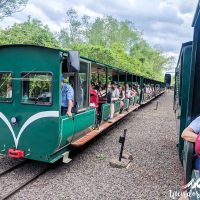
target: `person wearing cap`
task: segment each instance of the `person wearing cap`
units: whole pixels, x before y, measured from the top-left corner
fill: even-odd
[[[62,75],[61,80],[61,115],[69,115],[67,116],[72,117],[72,113],[74,98],[74,91],[71,85],[66,83],[64,83],[64,78]]]
[[[116,82],[112,82],[111,85],[110,92],[111,96],[110,111],[110,118],[108,122],[111,123],[112,123],[112,121],[114,114],[114,102],[117,100],[119,100],[119,95],[120,97],[119,91],[117,87]]]

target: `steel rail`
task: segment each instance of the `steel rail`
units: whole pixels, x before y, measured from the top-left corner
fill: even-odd
[[[5,200],[9,198],[19,191],[30,183],[37,179],[37,178],[49,170],[50,166],[48,164],[45,168],[38,173],[36,174],[32,177],[23,183],[21,184],[20,185],[9,192],[7,192],[9,193],[5,195],[1,197],[0,196],[0,200]]]
[[[21,162],[16,165],[13,166],[6,170],[2,172],[0,172],[0,177],[6,174],[7,174],[12,171],[23,165],[29,161],[27,160],[25,160]]]

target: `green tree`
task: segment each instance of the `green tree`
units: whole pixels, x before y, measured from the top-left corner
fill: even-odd
[[[40,21],[36,19],[32,19],[29,17],[27,21],[23,23],[19,24],[16,24],[16,23],[12,26],[4,30],[0,30],[0,43],[1,45],[6,44],[28,44],[39,45],[49,47],[53,47],[58,48],[60,47],[59,43],[54,35],[49,29],[47,25],[43,25]]]
[[[79,21],[77,12],[73,9],[69,9],[67,12],[67,21],[69,24],[69,31],[70,41],[73,45],[73,43],[77,43],[80,42],[80,38],[81,32],[80,30],[81,26],[81,22]]]
[[[29,0],[0,0],[0,19],[3,19],[5,17],[11,16],[13,13],[21,11],[26,5],[28,1]]]
[[[134,28],[134,23],[128,20],[120,21],[112,17],[113,16],[98,17],[93,20],[88,16],[81,16],[73,9],[69,9],[67,12],[67,17],[66,21],[69,28],[62,29],[59,35],[59,40],[63,48],[68,49],[75,49],[80,50],[81,55],[104,63],[109,64],[134,73],[159,80],[163,80],[163,70],[169,69],[173,63],[173,57],[165,56],[162,51],[149,45],[143,38],[142,34]]]

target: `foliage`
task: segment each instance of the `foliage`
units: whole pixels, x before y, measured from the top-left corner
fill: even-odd
[[[106,160],[106,155],[102,154],[98,154],[97,156],[96,154],[96,158],[99,160]]]
[[[0,30],[0,45],[5,44],[28,44],[39,45],[49,47],[59,47],[59,43],[54,35],[49,29],[47,25],[43,25],[40,21],[36,19],[32,19],[29,17],[27,21],[23,23],[19,24],[15,24],[11,27],[9,27],[4,30]]]
[[[62,28],[60,32],[56,35],[50,31],[47,25],[43,25],[40,20],[28,18],[24,23],[14,25],[3,30],[0,29],[0,45],[7,44],[29,44],[40,45],[42,46],[68,49],[75,49],[80,51],[81,55],[100,62],[111,65],[136,74],[163,81],[163,70],[170,70],[175,58],[164,55],[162,51],[151,46],[144,40],[142,35],[139,31],[135,29],[133,22],[126,20],[121,21],[109,16],[101,17],[103,18],[98,17],[94,19],[86,15],[80,16],[74,9],[70,9],[67,11],[66,24],[66,28]],[[0,0],[0,6],[2,1]]]
[[[66,21],[67,25],[67,28],[61,30],[59,36],[59,40],[63,48],[68,49],[76,49],[80,51],[81,55],[98,61],[104,63],[112,65],[136,74],[141,75],[159,80],[163,80],[163,70],[171,67],[174,59],[175,58],[166,56],[159,50],[152,47],[142,38],[142,34],[135,29],[133,22],[127,20],[123,21],[120,21],[110,16],[102,17],[104,18],[97,17],[94,21],[88,16],[79,16],[75,9],[69,9],[67,12],[67,17]]]
[[[0,19],[3,19],[5,17],[11,16],[13,13],[21,11],[26,5],[28,1],[29,0],[0,0]]]
[[[28,76],[25,77],[28,78],[29,84],[29,97],[38,97],[40,95],[45,92],[49,92],[49,91],[51,87],[51,75],[45,74],[31,74]]]
[[[7,86],[8,84],[11,85],[11,73],[0,73],[0,98],[2,97],[6,98],[7,94]]]

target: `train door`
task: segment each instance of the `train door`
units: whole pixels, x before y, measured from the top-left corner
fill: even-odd
[[[90,62],[88,62],[84,60],[78,61],[80,62],[80,66],[78,70],[77,71],[73,70],[70,70],[68,64],[68,57],[65,57],[67,58],[63,60],[62,69],[62,76],[64,77],[64,81],[72,86],[74,92],[73,113],[73,117],[71,118],[66,115],[61,116],[61,130],[62,136],[60,144],[60,148],[64,145],[71,144],[72,140],[76,140],[77,138],[81,137],[87,132],[86,130],[90,127],[94,125],[95,121],[95,113],[94,109],[90,109],[89,106],[89,98],[90,76]],[[75,72],[70,72],[73,71]],[[74,81],[69,81],[72,80]]]
[[[76,113],[74,117],[75,125],[75,131],[74,135],[73,140],[75,140],[83,136],[88,132],[90,131],[95,122],[95,109],[90,109],[90,100],[89,96],[90,80],[90,66],[91,68],[90,62],[84,61],[86,60],[81,60],[80,65],[80,70],[76,75],[76,89],[75,93],[76,105]]]
[[[62,106],[62,96],[65,91],[62,92],[62,87],[64,86],[61,86],[60,104],[61,125],[60,128],[61,135],[60,144],[59,146],[61,147],[70,143],[74,134],[75,124],[75,113],[74,105],[75,107],[75,102],[73,102],[73,110],[72,108],[73,117],[68,117],[67,113],[66,115],[66,110],[63,111]],[[63,82],[68,85],[71,85],[72,89],[75,90],[75,73],[70,73],[63,71],[63,72],[61,76],[63,76],[60,78],[64,79]]]

